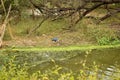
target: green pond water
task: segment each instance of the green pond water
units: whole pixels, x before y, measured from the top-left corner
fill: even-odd
[[[47,69],[49,69],[57,65],[63,68],[63,71],[67,71],[71,70],[76,73],[77,72],[81,70],[79,69],[83,69],[83,66],[82,66],[84,62],[86,63],[86,67],[92,68],[92,67],[94,63],[99,66],[98,75],[100,76],[101,73],[105,74],[105,80],[110,80],[109,77],[110,76],[120,76],[120,75],[116,74],[118,73],[118,68],[120,71],[120,48],[111,48],[107,49],[96,49],[84,51],[77,50],[73,51],[58,51],[54,52],[50,51],[45,51],[41,52],[37,51],[7,51],[1,52],[0,56],[0,60],[3,62],[11,57],[11,56],[16,55],[16,56],[15,60],[17,64],[22,64],[26,62],[28,63],[29,67],[29,72],[32,73],[39,70],[43,71]],[[92,70],[88,70],[88,73],[92,73]]]

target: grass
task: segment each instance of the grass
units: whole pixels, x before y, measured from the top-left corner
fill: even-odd
[[[16,24],[12,24],[15,22],[13,20],[13,23],[11,23],[11,27],[13,28],[13,33],[18,35],[22,34],[20,35],[26,35],[28,32],[29,31],[34,27],[38,25],[42,20],[44,18],[40,17],[42,18],[32,19],[31,17],[27,17],[27,18],[22,17],[20,21]],[[51,19],[49,19],[45,21],[35,33],[32,34],[39,35],[46,34],[47,33],[48,34],[57,30],[61,30],[62,27],[65,27],[66,23],[64,19],[55,21],[51,21]]]
[[[61,47],[43,47],[45,48],[41,47],[17,47],[19,48],[15,47],[11,48],[1,49],[1,51],[9,50],[14,51],[70,51],[79,50],[83,51],[86,50],[99,49],[111,48],[115,48],[120,47],[120,44],[116,45],[102,45],[104,46],[96,45],[82,46],[75,46]]]
[[[26,19],[22,21],[20,21],[17,25],[13,25],[12,27],[13,33],[14,38],[15,36],[15,41],[14,39],[9,42],[8,47],[10,43],[14,46],[21,46],[22,43],[22,47],[28,46],[29,46],[29,44],[37,46],[48,47],[48,46],[50,47],[57,46],[57,44],[54,44],[51,40],[51,38],[58,37],[60,41],[60,43],[58,43],[58,46],[65,46],[78,45],[82,45],[97,44],[104,45],[115,44],[119,44],[120,40],[116,38],[120,35],[116,34],[116,30],[112,29],[108,27],[108,24],[99,24],[101,25],[90,24],[86,25],[89,21],[88,19],[85,23],[84,20],[77,25],[76,27],[76,31],[70,32],[71,31],[62,30],[62,28],[66,26],[65,21],[63,20],[56,21],[52,22],[53,21],[48,20],[36,31],[28,38],[26,37],[30,29],[32,29],[35,24],[37,24],[41,21],[33,20],[35,21]],[[5,36],[5,38],[7,38],[10,36]],[[11,40],[8,40],[5,42],[9,41]],[[25,23],[22,22],[24,21]],[[19,41],[18,43],[16,42]],[[118,41],[115,41],[116,40]],[[25,46],[24,45],[25,43]]]
[[[36,30],[29,38],[27,37],[26,37],[31,29],[39,24],[42,19],[42,17],[35,19],[33,19],[29,16],[22,16],[20,21],[16,24],[15,23],[14,25],[15,21],[11,22],[11,32],[13,33],[14,39],[12,40],[8,40],[11,39],[9,35],[9,31],[6,31],[6,34],[4,38],[6,44],[11,47],[14,46],[29,47],[30,45],[35,47],[36,46],[47,47],[62,46],[60,47],[75,45],[92,45],[90,44],[97,45],[106,45],[115,44],[119,44],[120,42],[119,37],[120,39],[119,32],[119,28],[115,29],[114,30],[114,24],[112,29],[110,26],[113,22],[119,23],[119,20],[114,18],[110,18],[106,21],[105,21],[100,24],[95,24],[93,20],[89,19],[84,19],[81,21],[75,26],[72,27],[76,30],[75,31],[65,30],[62,28],[67,28],[70,23],[70,20],[66,19],[62,19],[54,21],[51,21],[51,19],[46,20],[41,26],[41,27]],[[58,37],[60,41],[60,43],[58,44],[54,44],[51,40],[51,38],[55,38],[53,37]],[[97,12],[93,12],[92,14],[98,14]],[[8,43],[6,42],[9,41]]]

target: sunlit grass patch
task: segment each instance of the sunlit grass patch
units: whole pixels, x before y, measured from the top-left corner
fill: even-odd
[[[120,47],[119,43],[118,45],[102,45],[104,46],[96,45],[90,45],[86,46],[88,45],[84,46],[86,45],[82,46],[75,46],[61,47],[20,47],[16,48],[18,47],[14,48],[16,47],[12,48],[7,48],[9,49],[5,48],[7,49],[2,49],[3,51],[6,50],[19,51],[72,51],[79,50],[83,51],[86,50],[99,49],[111,48],[115,48]]]

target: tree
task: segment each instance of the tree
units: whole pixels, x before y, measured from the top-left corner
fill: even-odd
[[[6,16],[1,26],[1,31],[0,31],[0,47],[2,47],[2,42],[3,42],[4,34],[5,34],[6,26],[9,21],[8,19],[11,10],[11,5],[9,6],[8,12],[6,13]],[[4,7],[4,4],[3,7]],[[6,11],[4,10],[4,11]],[[1,0],[2,1],[2,0]],[[5,9],[5,8],[4,8]]]
[[[97,21],[97,23],[99,23],[104,20],[114,15],[119,13],[120,11],[120,10],[119,6],[114,6],[114,8],[112,7],[113,5],[117,5],[120,4],[120,0],[45,0],[45,2],[41,2],[37,3],[35,2],[37,1],[29,0],[33,6],[41,11],[41,13],[45,14],[47,16],[51,17],[55,15],[56,17],[56,18],[52,20],[56,20],[60,18],[72,17],[76,17],[76,16],[74,16],[79,14],[79,18],[78,15],[77,18],[74,18],[77,20],[74,20],[72,25],[70,25],[70,28],[75,26],[78,22],[84,18],[89,18],[96,19]],[[87,14],[88,14],[97,9],[97,8],[101,8],[101,7],[107,10],[108,11],[105,16],[102,17],[98,19],[96,17],[92,16],[87,16]],[[110,5],[112,6],[110,7],[108,6]]]

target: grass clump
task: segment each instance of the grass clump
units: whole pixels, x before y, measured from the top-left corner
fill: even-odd
[[[120,35],[118,35],[116,30],[109,28],[111,27],[105,27],[108,25],[100,25],[96,26],[90,25],[89,29],[87,33],[87,36],[91,36],[90,37],[92,41],[96,41],[94,42],[100,45],[106,45],[115,44],[119,44],[120,42],[120,41],[118,36]]]

